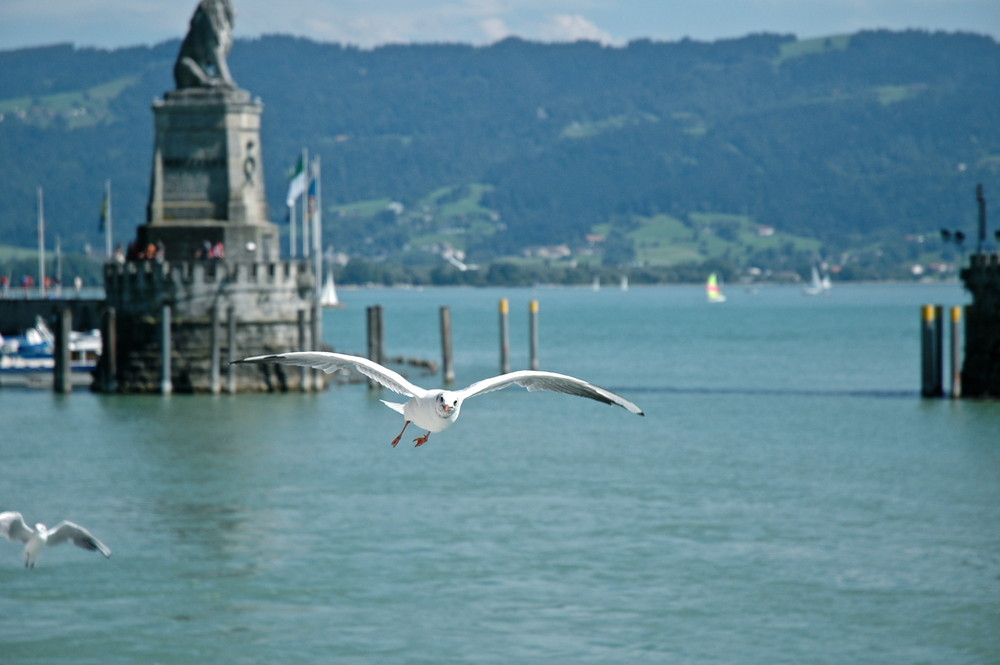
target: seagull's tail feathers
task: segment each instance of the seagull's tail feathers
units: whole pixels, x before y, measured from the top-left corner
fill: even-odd
[[[401,414],[404,414],[404,410],[405,404],[387,401],[388,400],[379,400],[388,407]]]

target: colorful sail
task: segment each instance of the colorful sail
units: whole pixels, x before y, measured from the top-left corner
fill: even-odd
[[[725,302],[726,296],[721,291],[718,282],[717,274],[713,272],[709,276],[706,285],[706,291],[708,302]]]

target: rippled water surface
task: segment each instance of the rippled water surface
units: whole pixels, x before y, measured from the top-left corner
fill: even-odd
[[[0,510],[20,510],[29,522],[71,519],[89,527],[115,551],[111,560],[68,546],[45,551],[34,571],[22,568],[17,546],[0,541],[0,663],[567,663],[997,663],[1000,655],[1000,403],[919,399],[919,304],[966,302],[959,286],[838,286],[831,297],[806,298],[796,289],[730,290],[728,303],[709,306],[696,288],[344,291],[347,309],[326,312],[326,339],[340,351],[363,351],[365,305],[384,305],[389,354],[439,359],[438,306],[451,306],[459,385],[496,373],[498,366],[497,301],[510,298],[513,366],[527,366],[527,302],[539,299],[542,367],[591,379],[641,404],[645,418],[579,398],[511,389],[469,400],[458,424],[421,448],[389,446],[402,421],[362,385],[339,385],[320,395],[117,396],[0,390]],[[408,367],[409,377],[429,387],[441,381]]]

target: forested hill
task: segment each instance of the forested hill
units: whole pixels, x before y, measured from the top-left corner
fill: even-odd
[[[452,245],[480,263],[539,245],[584,245],[587,234],[605,236],[608,253],[627,261],[697,261],[712,257],[715,240],[736,242],[748,227],[770,226],[788,238],[817,240],[810,250],[828,254],[950,226],[972,225],[975,183],[1000,193],[1000,45],[988,37],[966,34],[880,31],[805,41],[782,35],[758,35],[712,43],[635,41],[622,48],[589,43],[541,44],[511,38],[488,47],[457,45],[388,46],[365,50],[283,36],[237,41],[228,60],[236,81],[265,103],[262,136],[271,218],[283,218],[287,171],[303,146],[322,158],[326,238],[353,255],[406,258],[404,251]],[[34,245],[35,189],[44,185],[49,232],[60,235],[65,250],[101,244],[97,221],[104,179],[114,181],[116,223],[126,241],[144,220],[153,140],[151,101],[173,88],[172,67],[180,41],[103,52],[64,45],[0,52],[0,245]],[[648,250],[685,235],[700,239],[686,256]],[[763,260],[730,252],[727,261]]]

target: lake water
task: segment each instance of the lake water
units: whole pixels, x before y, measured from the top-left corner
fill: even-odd
[[[347,309],[326,312],[326,340],[343,352],[363,351],[366,305],[384,305],[388,353],[439,360],[438,306],[451,306],[459,386],[498,372],[497,300],[510,298],[513,367],[528,365],[527,303],[540,300],[541,367],[582,377],[618,391],[645,409],[645,419],[589,400],[514,388],[469,400],[456,427],[431,436],[428,445],[389,447],[402,421],[363,385],[338,385],[323,394],[119,396],[0,390],[0,510],[20,510],[29,522],[70,519],[87,526],[115,551],[111,560],[69,546],[47,550],[33,571],[22,568],[19,547],[0,541],[0,664],[266,663],[549,664],[665,663],[928,664],[1000,663],[1000,403],[919,399],[919,304],[963,304],[968,298],[959,286],[837,285],[831,297],[806,297],[796,288],[730,289],[727,304],[707,305],[701,288],[382,290],[343,291]],[[440,378],[406,370],[417,383],[437,386]]]

